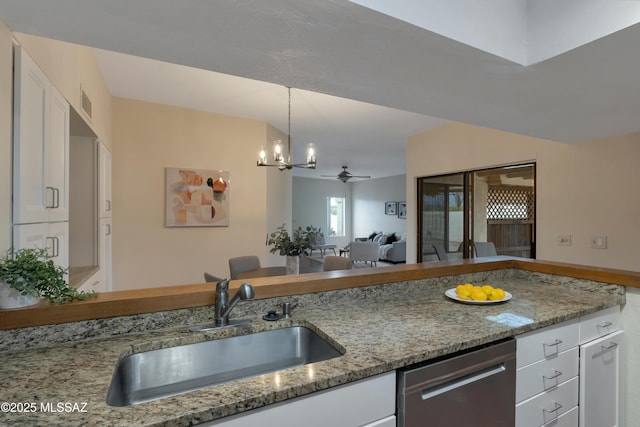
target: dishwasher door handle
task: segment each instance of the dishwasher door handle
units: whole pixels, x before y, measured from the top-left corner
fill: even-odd
[[[467,375],[459,379],[454,380],[436,387],[426,389],[422,391],[422,400],[426,400],[455,389],[503,372],[506,370],[505,363],[501,363],[493,367],[488,368],[478,372]]]

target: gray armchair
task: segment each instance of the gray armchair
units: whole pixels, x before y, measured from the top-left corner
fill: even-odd
[[[353,262],[363,262],[367,263],[370,262],[372,266],[377,266],[380,245],[379,242],[363,241],[353,241],[349,244],[350,252],[350,257]]]

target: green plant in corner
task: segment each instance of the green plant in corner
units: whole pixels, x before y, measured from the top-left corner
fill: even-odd
[[[283,256],[298,256],[306,253],[311,247],[311,236],[315,235],[319,230],[312,226],[308,226],[305,228],[299,227],[293,231],[293,236],[290,235],[286,228],[285,224],[284,224],[276,229],[276,231],[267,235],[266,246],[272,246],[269,253],[278,253]]]
[[[59,304],[70,302],[74,300],[84,300],[97,294],[93,292],[80,291],[69,286],[65,280],[65,270],[47,258],[47,250],[38,248],[25,248],[17,250],[10,249],[0,261],[0,281],[4,281],[12,288],[24,295],[30,295],[46,299],[52,302]]]

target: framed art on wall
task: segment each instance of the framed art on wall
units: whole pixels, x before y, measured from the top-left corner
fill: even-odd
[[[388,215],[396,215],[397,209],[397,204],[394,200],[394,202],[385,202],[385,214]]]
[[[406,209],[407,209],[406,205],[406,201],[400,201],[402,202],[398,202],[398,217],[404,219],[406,219],[406,215],[407,213]]]
[[[166,184],[165,227],[188,227],[229,226],[229,171],[217,170],[207,170],[180,168],[165,168]]]

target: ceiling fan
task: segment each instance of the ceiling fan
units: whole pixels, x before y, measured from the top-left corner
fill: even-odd
[[[343,170],[343,171],[338,174],[337,176],[331,175],[321,175],[321,177],[336,177],[336,178],[344,183],[348,181],[352,178],[371,178],[371,176],[361,176],[353,175],[349,172],[347,170],[347,166],[342,166]]]

